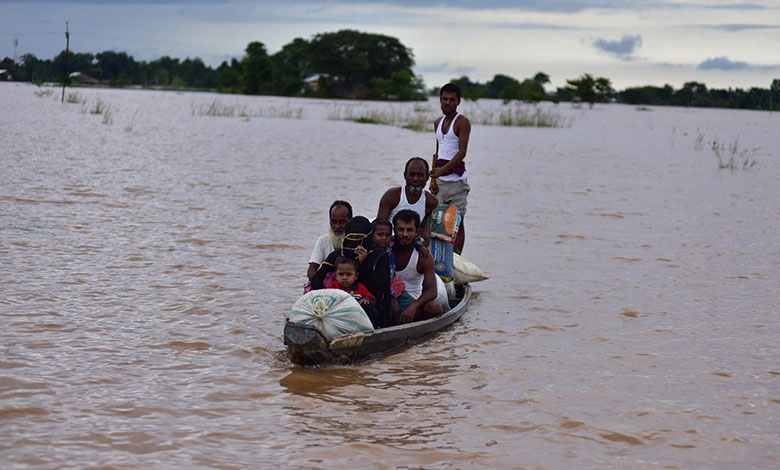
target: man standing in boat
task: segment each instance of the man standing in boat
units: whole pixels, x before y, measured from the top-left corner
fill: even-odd
[[[440,203],[445,204],[455,203],[464,221],[467,207],[467,198],[470,188],[468,184],[465,160],[471,128],[470,120],[457,112],[457,107],[461,101],[461,91],[459,87],[451,82],[440,88],[440,104],[444,116],[437,119],[434,123],[436,138],[435,168],[429,173],[433,179],[431,183],[431,192],[436,195]],[[457,236],[453,249],[457,254],[462,253],[465,240],[465,225],[462,221]],[[435,180],[439,188],[433,185]]]
[[[321,235],[316,242],[310,257],[307,275],[310,282],[322,263],[328,256],[332,252],[341,248],[345,235],[345,230],[347,223],[352,217],[352,207],[347,201],[337,200],[332,203],[329,210],[330,229],[328,233]]]
[[[418,213],[410,209],[403,209],[394,216],[393,221],[395,236],[395,243],[392,248],[392,255],[391,263],[394,267],[395,272],[404,281],[405,289],[398,299],[400,314],[400,320],[396,323],[405,323],[427,319],[440,315],[443,311],[442,305],[436,301],[437,293],[437,283],[432,256],[420,256],[419,251],[414,242],[420,232],[420,219]]]
[[[382,218],[392,220],[397,213],[405,209],[414,210],[419,215],[421,222],[420,236],[427,246],[429,238],[429,221],[431,213],[438,204],[437,198],[424,188],[429,177],[429,168],[427,160],[417,157],[413,157],[407,161],[403,175],[406,183],[405,187],[396,187],[388,189],[381,198],[376,218]]]

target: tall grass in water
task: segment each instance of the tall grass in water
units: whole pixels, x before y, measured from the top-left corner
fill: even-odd
[[[375,109],[365,105],[348,105],[334,104],[327,109],[327,120],[343,120],[369,124],[389,125],[420,132],[430,130],[436,115],[430,109],[416,104],[411,110],[405,104],[398,107],[390,105],[382,107],[382,109]]]
[[[91,109],[90,114],[100,115],[110,109],[110,105],[108,105],[99,98],[98,97],[95,103],[95,106]]]
[[[277,118],[302,119],[303,107],[294,107],[287,105],[277,107],[273,105],[265,107],[261,106],[252,111],[248,105],[228,104],[224,104],[217,99],[210,103],[197,105],[191,102],[191,115],[226,117],[266,117]]]
[[[75,104],[79,104],[85,102],[82,98],[78,92],[68,92],[66,99],[67,103]]]
[[[432,107],[415,104],[413,108],[386,106],[381,109],[372,108],[364,105],[344,105],[340,104],[329,107],[327,113],[327,118],[333,120],[348,120],[356,122],[396,126],[417,131],[428,131],[433,129],[433,121],[442,114]],[[484,108],[473,106],[461,111],[468,116],[472,123],[481,125],[496,126],[537,127],[564,127],[570,125],[570,120],[551,110],[545,110],[536,106],[530,107],[515,105],[504,105],[500,108]]]
[[[551,128],[564,127],[568,125],[568,120],[561,115],[548,110],[543,110],[537,107],[531,108],[517,107],[513,109],[505,109],[500,112],[497,124],[501,126],[524,127],[544,127]],[[491,122],[487,125],[496,125]]]
[[[125,132],[132,132],[134,129],[136,123],[136,119],[138,115],[138,109],[136,109],[128,121],[124,128]]]
[[[728,169],[732,171],[739,168],[745,170],[749,170],[758,163],[754,155],[761,149],[758,147],[743,149],[739,149],[739,137],[736,137],[733,143],[729,144],[719,143],[716,139],[712,144],[712,149],[717,159],[719,169]]]
[[[41,97],[50,96],[54,93],[52,89],[46,89],[44,90],[39,84],[38,86],[38,90],[33,93],[38,97]]]

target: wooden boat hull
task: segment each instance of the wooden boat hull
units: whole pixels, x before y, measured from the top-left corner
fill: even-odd
[[[316,365],[329,363],[346,364],[386,354],[406,344],[418,341],[433,333],[446,327],[459,319],[466,310],[471,298],[471,287],[467,284],[458,287],[458,299],[451,309],[436,317],[426,320],[384,328],[365,333],[358,333],[338,337],[328,341],[318,329],[312,326],[286,322],[284,329],[284,341],[287,346],[291,361],[296,364],[305,365]]]

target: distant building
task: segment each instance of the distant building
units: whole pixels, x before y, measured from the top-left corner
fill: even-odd
[[[319,91],[319,80],[322,75],[316,74],[311,76],[304,79],[303,81],[304,87],[316,92]]]
[[[69,74],[69,78],[76,81],[81,84],[86,85],[98,85],[102,82],[81,72],[74,72]]]

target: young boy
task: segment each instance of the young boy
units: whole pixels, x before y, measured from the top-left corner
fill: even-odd
[[[375,303],[375,298],[362,283],[357,282],[359,265],[357,259],[342,256],[336,259],[334,264],[335,272],[335,278],[327,288],[338,289],[348,292],[362,305]]]
[[[392,236],[392,224],[388,219],[378,218],[373,221],[371,225],[373,236],[373,243],[375,247],[380,249],[389,253],[388,246]]]

